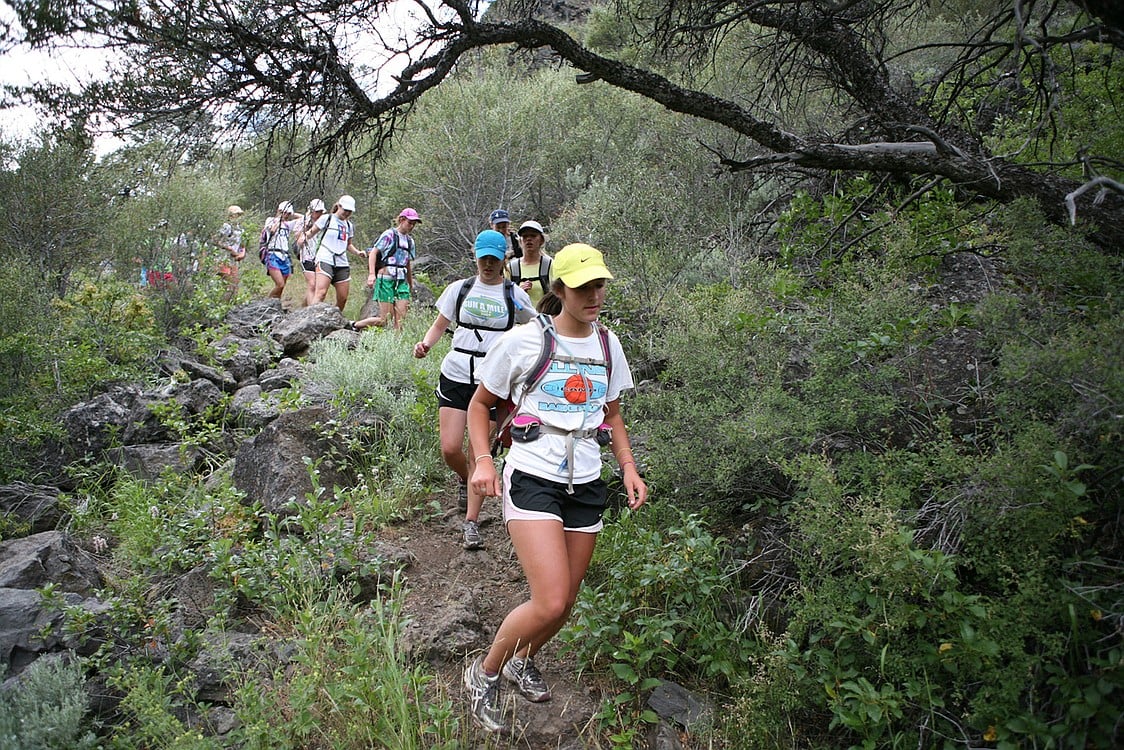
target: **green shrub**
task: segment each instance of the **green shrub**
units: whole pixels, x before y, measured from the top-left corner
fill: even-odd
[[[98,747],[96,736],[82,726],[88,698],[85,689],[81,666],[76,663],[67,664],[55,658],[41,658],[30,665],[20,677],[18,688],[0,692],[0,750],[81,750]],[[0,678],[5,668],[0,664]]]
[[[741,664],[742,634],[733,627],[729,599],[732,585],[722,557],[722,541],[710,533],[699,516],[685,513],[644,511],[610,518],[600,536],[591,567],[562,639],[583,666],[600,667],[642,676],[679,676],[686,679],[715,680],[720,684],[734,677]]]

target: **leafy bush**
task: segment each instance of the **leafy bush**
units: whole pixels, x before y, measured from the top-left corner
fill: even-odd
[[[662,676],[677,675],[685,678],[724,681],[732,678],[741,664],[742,635],[727,622],[730,579],[721,555],[722,540],[715,538],[695,514],[664,512],[625,513],[618,518],[610,518],[599,537],[594,559],[568,625],[561,638],[584,666],[607,666],[628,683],[634,675]]]
[[[623,686],[602,708],[598,718],[609,731],[615,747],[632,747],[638,738],[640,724],[657,721],[652,711],[641,709],[644,694],[665,678],[672,676],[721,688],[741,670],[746,646],[745,636],[734,627],[729,601],[732,575],[722,557],[722,540],[715,538],[697,515],[649,509],[608,518],[594,553],[594,558],[567,625],[559,635],[565,649],[576,656],[579,666],[609,670]]]
[[[29,666],[19,677],[19,685],[14,689],[0,691],[0,750],[81,750],[98,747],[96,736],[82,726],[87,700],[81,666],[75,663],[66,663],[56,658],[41,658]],[[0,664],[0,677],[5,668]]]

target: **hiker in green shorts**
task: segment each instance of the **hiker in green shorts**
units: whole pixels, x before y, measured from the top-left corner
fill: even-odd
[[[413,281],[412,264],[416,256],[415,243],[411,233],[422,220],[414,208],[405,208],[400,212],[395,226],[383,232],[367,253],[369,275],[366,283],[379,307],[378,315],[357,320],[354,324],[355,329],[360,330],[373,326],[386,326],[392,319],[395,330],[401,330],[412,296]]]

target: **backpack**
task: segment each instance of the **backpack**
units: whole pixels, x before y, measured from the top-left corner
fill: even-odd
[[[275,232],[269,230],[269,220],[267,220],[263,226],[259,238],[259,258],[262,263],[265,263],[270,250],[269,246],[274,236]]]
[[[460,318],[460,312],[464,301],[476,281],[476,277],[472,276],[464,280],[458,292],[455,304],[454,321],[458,327],[462,327],[475,332],[479,330],[506,331],[511,329],[515,323],[515,317],[514,282],[504,279],[504,297],[508,312],[508,319],[506,325],[501,328],[495,328],[488,326],[483,326],[462,322]],[[453,347],[454,351],[469,355],[469,370],[470,384],[475,384],[474,368],[476,359],[486,356],[486,352],[458,347]],[[482,337],[476,332],[478,342],[482,341]]]
[[[550,277],[550,271],[552,264],[552,259],[548,256],[542,254],[539,266],[540,275],[536,277],[545,293],[549,291]],[[523,279],[521,273],[522,262],[521,258],[513,258],[509,263],[509,271],[512,281],[516,284],[520,284]]]
[[[395,264],[388,263],[388,255],[392,253],[396,254],[399,247],[397,232],[393,228],[389,231],[393,232],[391,246],[384,250],[379,250],[377,246],[371,249],[376,253],[375,268],[376,273],[382,268]],[[415,244],[412,236],[405,235],[407,240],[408,253],[412,254],[414,252]]]
[[[606,368],[606,378],[611,380],[612,370],[612,362],[608,330],[601,322],[594,323],[602,350],[603,360],[593,360],[557,354],[557,340],[550,317],[540,313],[534,320],[542,330],[542,342],[538,357],[516,398],[509,398],[496,403],[496,422],[498,426],[492,445],[492,454],[497,455],[500,450],[511,445],[510,428],[524,400],[539,384],[549,371],[551,363],[555,361],[579,364],[603,364]]]

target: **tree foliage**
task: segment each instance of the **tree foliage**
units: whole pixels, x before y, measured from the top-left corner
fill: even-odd
[[[312,132],[307,153],[325,160],[360,145],[368,155],[382,153],[417,100],[456,73],[472,66],[474,52],[491,47],[548,52],[551,60],[580,70],[578,81],[599,81],[643,96],[670,110],[714,123],[738,137],[712,150],[727,170],[862,170],[897,176],[924,175],[950,182],[967,197],[1010,202],[1021,197],[1032,197],[1056,224],[1080,218],[1094,239],[1106,247],[1124,247],[1124,200],[1114,154],[1051,154],[1048,160],[1024,165],[1017,154],[994,152],[984,136],[988,118],[964,110],[965,96],[998,91],[1009,103],[1037,114],[1027,137],[1034,142],[1054,130],[1066,89],[1063,80],[1080,72],[1079,48],[1092,43],[1098,58],[1113,61],[1122,45],[1119,12],[1105,2],[1042,2],[988,3],[969,13],[962,2],[928,3],[909,0],[713,2],[619,2],[615,48],[603,52],[573,36],[534,2],[509,2],[480,18],[478,4],[450,0],[431,6],[418,0],[305,3],[287,0],[269,5],[208,0],[187,6],[166,0],[57,6],[40,0],[11,2],[33,44],[78,33],[121,54],[109,78],[87,85],[70,103],[111,113],[122,125],[171,122],[191,137],[216,138],[222,134]],[[761,86],[831,98],[837,121],[822,129],[802,128],[751,103]],[[772,70],[772,75],[746,81],[742,91],[714,90],[693,64],[717,53],[734,44],[742,66]],[[958,34],[898,49],[890,41],[942,13],[959,15]],[[923,81],[894,74],[905,61],[936,48],[951,52]],[[33,93],[58,105],[58,91],[39,89]],[[1064,176],[1064,166],[1085,165],[1082,177]],[[1098,120],[1119,119],[1117,101]],[[396,75],[390,58],[406,63]]]

